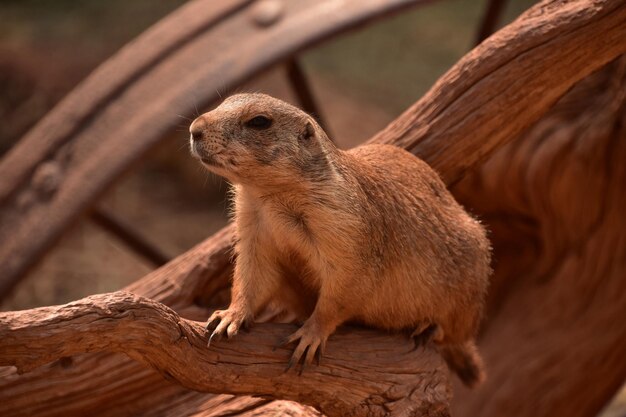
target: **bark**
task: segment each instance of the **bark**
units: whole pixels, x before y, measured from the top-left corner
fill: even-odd
[[[455,190],[460,200],[482,218],[491,232],[496,262],[490,297],[490,310],[479,347],[487,363],[488,381],[476,393],[455,388],[455,416],[561,416],[583,417],[597,415],[626,380],[626,327],[621,320],[626,314],[626,195],[626,61],[623,57],[578,85],[537,124],[517,141],[502,149],[479,170],[461,182]]]
[[[565,1],[554,0],[541,2],[468,53],[450,70],[440,78],[426,95],[386,128],[373,138],[374,142],[392,143],[412,151],[438,170],[448,185],[458,181],[468,169],[486,159],[499,147],[511,141],[540,118],[565,93],[577,82],[626,51],[626,1],[595,1],[587,0]],[[600,42],[590,41],[596,36]]]
[[[448,184],[458,181],[465,171],[481,162],[497,149],[535,122],[575,83],[620,54],[626,52],[626,2],[578,0],[543,2],[472,51],[439,80],[429,93],[374,139],[378,142],[398,144],[418,154],[440,172]],[[135,414],[142,410],[173,410],[182,397],[194,404],[206,404],[214,398],[221,404],[227,402],[224,398],[193,394],[163,382],[160,378],[119,356],[95,354],[76,357],[65,369],[62,362],[19,376],[8,371],[0,381],[0,410],[5,415],[36,413],[43,415],[65,415],[69,413]],[[505,360],[512,351],[523,352],[514,357],[536,364],[546,364],[562,353],[564,344],[571,346],[581,341],[579,336],[593,334],[586,325],[584,331],[559,332],[562,338],[557,350],[529,349],[520,337],[532,338],[536,333],[513,335],[516,328],[538,330],[521,326],[526,314],[534,317],[534,323],[547,331],[561,329],[583,305],[578,301],[582,289],[598,289],[598,280],[580,281],[576,291],[559,291],[569,284],[562,278],[550,285],[548,300],[553,304],[558,301],[575,306],[566,316],[555,316],[553,311],[531,314],[529,307],[538,290],[528,291],[523,285],[515,291],[515,297],[496,288],[501,309],[492,308],[489,326],[484,340],[488,372],[496,379],[475,397],[463,396],[469,414],[479,408],[493,415],[515,401],[515,397],[532,383],[527,379],[505,379],[506,371],[521,364]],[[227,229],[130,287],[131,291],[164,302],[185,317],[204,319],[209,312],[201,306],[218,303],[227,289],[230,270],[228,256],[232,235],[232,229]],[[589,392],[565,390],[577,393],[576,405],[596,403],[614,388],[612,383]],[[606,244],[600,236],[596,255],[604,258],[625,241],[617,235]],[[541,409],[559,415],[563,395],[546,395]],[[547,279],[564,267],[572,277],[577,263],[569,257],[566,262],[544,272],[543,279]],[[594,314],[614,322],[613,310],[601,309],[607,298],[601,297],[594,302]],[[604,261],[602,275],[617,276],[621,270],[609,261]],[[549,237],[550,225],[560,222],[558,215],[546,217],[544,233]],[[243,398],[240,413],[244,414],[256,406],[249,398]],[[605,343],[592,353],[595,358],[601,351],[608,355],[615,344]],[[540,372],[541,368],[534,364],[523,372],[524,377]],[[575,373],[570,386],[580,386],[585,378]],[[546,385],[547,377],[534,389],[545,391],[555,387]],[[527,168],[542,172],[539,165],[528,163]],[[498,343],[511,347],[497,352]],[[604,293],[617,284],[611,279]],[[194,414],[194,409],[184,408],[183,414]],[[260,405],[279,408],[282,403]],[[108,407],[107,411],[98,410],[104,402]],[[620,225],[611,213],[612,225]],[[507,309],[507,296],[514,300]],[[615,206],[611,205],[607,212],[613,213]],[[56,384],[46,384],[46,380],[54,380]],[[508,365],[497,368],[503,360]],[[601,219],[592,224],[603,224]]]
[[[245,397],[234,398],[229,395],[215,395],[190,391],[165,379],[159,374],[120,354],[95,353],[68,357],[19,376],[14,368],[5,368],[4,372],[0,372],[0,414],[4,416],[33,416],[99,415],[104,416],[137,415],[192,415],[217,416],[226,410],[234,415],[237,409],[244,413],[261,407],[269,413],[275,408],[279,410],[283,408],[283,402],[268,402]],[[231,269],[229,250],[232,237],[232,228],[228,227],[186,253],[148,275],[126,289],[130,292],[163,302],[187,319],[205,320],[210,311],[205,305],[224,305],[227,296]],[[309,416],[311,411],[291,403],[287,407],[295,408]],[[185,403],[194,404],[186,408]],[[54,384],[46,383],[53,380]]]
[[[296,369],[286,372],[285,368],[292,351],[292,347],[278,347],[283,340],[296,330],[296,326],[284,324],[266,324],[257,326],[254,332],[239,334],[235,340],[215,341],[207,349],[207,338],[202,323],[186,320],[162,304],[124,292],[92,296],[66,305],[3,314],[0,319],[0,365],[15,365],[19,373],[26,372],[52,361],[82,353],[107,351],[124,353],[135,360],[151,367],[165,377],[195,391],[238,394],[253,394],[265,397],[284,398],[312,405],[329,416],[397,416],[414,414],[446,416],[449,398],[448,370],[435,350],[414,349],[411,340],[401,335],[392,336],[367,330],[352,329],[334,334],[322,363],[318,366],[307,367],[300,376]]]

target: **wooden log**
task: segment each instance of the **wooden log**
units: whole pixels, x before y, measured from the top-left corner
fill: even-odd
[[[421,156],[443,175],[449,184],[458,180],[467,169],[479,163],[495,150],[534,122],[563,94],[576,82],[626,50],[626,6],[625,2],[579,0],[544,2],[532,9],[511,25],[495,35],[469,54],[447,73],[425,97],[379,135],[376,140],[406,147]],[[74,361],[67,372],[60,365],[38,370],[20,377],[8,373],[0,381],[0,407],[15,414],[20,410],[39,411],[48,415],[63,415],[70,409],[84,413],[97,411],[103,400],[121,414],[131,414],[142,405],[168,408],[164,403],[188,394],[183,391],[177,391],[119,357],[101,356],[84,357]],[[228,254],[230,233],[226,230],[215,240],[209,240],[132,286],[136,293],[146,294],[172,305],[183,315],[207,315],[193,303],[203,294],[210,296],[217,293],[207,290],[224,288],[229,273]],[[105,375],[93,370],[95,364],[103,364],[111,372]],[[68,404],[50,407],[60,395]],[[55,386],[38,385],[42,381],[55,379]],[[130,397],[137,399],[151,392],[151,398],[142,398],[131,404]],[[126,387],[120,386],[119,381],[136,381]],[[41,397],[36,401],[31,400],[35,391]],[[144,377],[141,382],[133,380],[138,375]],[[212,256],[213,267],[205,261]],[[80,376],[83,385],[75,384]],[[588,401],[597,400],[580,395]]]
[[[564,416],[581,417],[597,415],[626,380],[626,328],[622,319],[626,314],[626,166],[626,58],[622,57],[574,88],[537,124],[517,141],[502,149],[479,170],[462,181],[454,190],[461,202],[478,214],[488,227],[495,250],[495,273],[490,294],[489,319],[485,324],[479,347],[487,364],[489,379],[479,390],[470,393],[460,387],[455,390],[454,416]]]
[[[438,170],[447,184],[455,184],[469,168],[485,160],[497,148],[511,141],[540,118],[574,84],[626,51],[626,2],[614,0],[593,1],[589,0],[561,1],[543,1],[520,16],[516,21],[502,29],[467,54],[434,84],[429,92],[386,128],[375,136],[372,141],[380,143],[391,143],[411,150]]]
[[[438,354],[432,349],[414,349],[411,339],[401,335],[392,336],[369,330],[339,331],[329,342],[327,352],[321,364],[303,369],[301,375],[294,369],[286,373],[286,364],[291,354],[292,347],[278,347],[284,339],[297,329],[295,325],[267,324],[257,326],[253,332],[243,332],[233,341],[214,341],[208,349],[206,331],[201,323],[186,320],[162,304],[124,292],[91,296],[62,306],[44,307],[25,311],[0,314],[0,365],[15,365],[19,373],[26,372],[52,361],[82,353],[107,351],[123,353],[156,370],[162,375],[192,390],[217,393],[252,394],[265,397],[289,399],[314,406],[328,416],[403,416],[408,415],[447,416],[450,393],[447,368]]]
[[[259,406],[268,411],[274,407],[281,409],[283,403],[254,400],[248,397],[234,399],[229,395],[215,395],[203,393],[192,393],[186,389],[165,379],[159,374],[120,354],[94,353],[66,358],[19,376],[14,368],[6,368],[0,375],[0,416],[31,416],[102,415],[107,416],[138,415],[150,410],[167,410],[170,404],[177,404],[181,401],[214,407],[216,415],[225,409],[232,413],[237,409],[248,410]],[[205,320],[210,311],[201,305],[220,303],[213,299],[228,289],[230,273],[230,248],[233,236],[231,226],[128,287],[128,291],[163,302],[185,318]],[[194,409],[178,405],[176,416],[183,415]],[[203,406],[204,416],[214,414]],[[46,384],[52,380],[55,384]]]

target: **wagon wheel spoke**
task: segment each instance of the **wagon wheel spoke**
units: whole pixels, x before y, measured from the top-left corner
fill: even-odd
[[[288,80],[293,91],[298,98],[299,104],[302,109],[313,116],[325,131],[331,139],[332,135],[329,131],[329,127],[323,115],[311,88],[309,80],[300,63],[297,57],[294,56],[287,60],[285,64]]]
[[[507,3],[507,0],[489,0],[476,32],[474,45],[478,45],[494,32],[500,22],[503,13]]]
[[[90,219],[100,227],[121,241],[136,254],[148,261],[155,267],[161,266],[168,262],[170,258],[159,248],[144,238],[142,234],[125,221],[102,207],[97,207],[90,212]]]

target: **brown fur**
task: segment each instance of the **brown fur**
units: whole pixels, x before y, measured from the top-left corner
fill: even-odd
[[[288,341],[298,342],[292,361],[310,363],[317,350],[322,353],[327,337],[345,321],[357,321],[374,327],[393,330],[435,328],[432,337],[449,366],[471,387],[481,381],[485,375],[474,342],[481,316],[490,272],[490,248],[483,227],[456,202],[436,173],[424,162],[402,149],[387,145],[368,145],[347,151],[337,149],[313,119],[302,111],[279,100],[260,94],[242,94],[229,97],[219,107],[195,120],[190,128],[192,153],[203,160],[205,167],[234,183],[235,204],[234,217],[237,229],[236,259],[231,304],[227,310],[215,312],[208,323],[218,325],[212,335],[235,335],[244,321],[251,321],[270,302],[298,316],[305,323]],[[271,119],[271,126],[264,129],[249,127],[245,123],[259,115]]]

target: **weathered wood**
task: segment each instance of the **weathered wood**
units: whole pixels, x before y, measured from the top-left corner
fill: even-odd
[[[561,95],[574,83],[626,49],[626,3],[614,1],[556,1],[543,3],[482,44],[448,72],[423,99],[377,137],[378,141],[395,143],[409,148],[421,156],[443,175],[448,183],[457,181],[465,170],[477,164],[504,143],[535,121]],[[111,355],[89,355],[77,359],[65,370],[58,366],[43,368],[19,377],[9,373],[0,380],[0,409],[10,410],[9,415],[16,414],[18,409],[50,415],[64,415],[70,405],[50,407],[59,396],[82,413],[94,413],[103,401],[121,414],[131,414],[139,409],[129,400],[131,396],[146,405],[166,407],[159,397],[169,401],[189,394],[171,387],[130,362]],[[206,312],[193,304],[199,295],[214,296],[227,286],[229,270],[228,255],[230,231],[224,231],[215,239],[209,240],[132,286],[134,292],[164,301],[185,316],[206,317]],[[502,324],[503,331],[488,345],[494,348],[515,330]],[[578,402],[597,402],[597,392],[590,393],[578,392]],[[506,392],[510,395],[525,386],[508,379]],[[545,410],[555,410],[556,400],[550,397],[542,403]],[[563,322],[544,320],[545,328],[558,327]],[[40,386],[37,382],[53,379],[56,386]],[[581,341],[570,333],[569,344]],[[520,309],[519,320],[528,312],[527,308]],[[130,381],[134,383],[122,387],[119,381]],[[565,300],[579,294],[565,293]],[[152,391],[152,399],[141,398]],[[506,404],[508,397],[504,396],[499,401]],[[103,364],[101,368],[94,370],[95,364]],[[481,402],[490,396],[488,390]],[[491,364],[488,359],[487,365],[489,373]],[[524,345],[517,338],[519,348]]]
[[[249,398],[233,400],[226,395],[215,396],[204,393],[190,394],[186,389],[167,381],[157,373],[122,355],[116,354],[95,353],[87,355],[80,355],[48,365],[19,376],[15,371],[5,370],[0,379],[0,416],[32,416],[101,415],[114,416],[146,414],[146,410],[167,408],[166,404],[175,403],[183,398],[193,403],[206,401],[212,404],[228,403],[232,409],[252,407]],[[233,236],[231,225],[209,239],[128,287],[127,291],[163,302],[187,319],[205,320],[209,313],[208,309],[201,305],[220,305],[220,296],[229,288],[230,266],[230,248]],[[273,402],[263,407],[282,407]],[[202,415],[214,415],[208,411]],[[183,414],[181,407],[177,415]],[[53,380],[54,384],[44,383]]]
[[[469,168],[484,160],[498,147],[512,140],[538,119],[575,83],[626,51],[626,2],[614,0],[586,0],[564,1],[553,0],[541,2],[471,51],[436,82],[429,92],[386,128],[374,137],[373,142],[392,143],[411,150],[426,160],[439,171],[447,184],[452,184],[459,180]]]
[[[311,405],[329,416],[403,416],[412,414],[446,416],[450,393],[447,369],[440,356],[432,349],[414,349],[411,339],[401,335],[392,336],[369,330],[340,331],[329,340],[327,352],[321,364],[306,368],[301,376],[294,370],[284,372],[293,348],[279,346],[283,340],[298,328],[292,325],[271,324],[259,325],[251,333],[243,332],[233,341],[215,341],[207,349],[207,337],[202,323],[186,320],[162,304],[123,292],[88,297],[62,306],[44,307],[25,311],[0,314],[0,365],[16,366],[19,373],[26,372],[58,359],[82,353],[107,351],[123,353],[192,390],[217,393],[252,394],[268,397],[288,399]]]
[[[497,261],[490,296],[490,311],[479,347],[488,366],[489,379],[478,391],[455,390],[455,415],[496,417],[512,415],[520,417],[566,416],[577,417],[596,416],[626,380],[626,327],[623,322],[626,312],[626,128],[626,57],[622,57],[574,88],[537,124],[517,141],[502,149],[477,172],[463,180],[454,190],[460,200],[481,217],[490,231]]]

